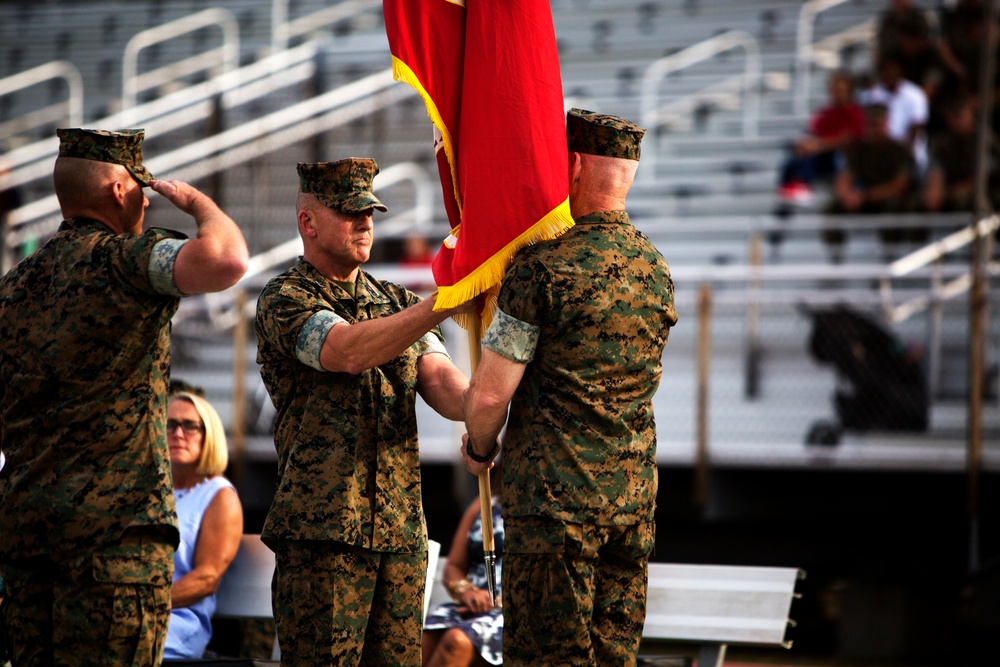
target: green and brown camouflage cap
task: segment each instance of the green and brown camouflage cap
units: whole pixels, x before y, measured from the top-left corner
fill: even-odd
[[[297,168],[300,185],[300,192],[314,195],[327,206],[334,210],[347,213],[353,213],[375,208],[384,212],[388,209],[372,192],[373,179],[380,172],[376,162],[370,158],[356,158],[352,157],[332,162],[306,163],[298,163]]]
[[[640,159],[640,142],[646,131],[633,123],[617,116],[598,113],[573,107],[567,114],[567,138],[569,151],[608,157],[636,160]]]
[[[59,157],[80,158],[123,165],[141,186],[148,186],[153,177],[143,164],[142,145],[145,132],[141,129],[125,129],[117,131],[98,130],[75,128],[58,128],[57,133],[60,140]]]

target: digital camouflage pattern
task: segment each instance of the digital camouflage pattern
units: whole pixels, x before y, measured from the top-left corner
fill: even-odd
[[[569,151],[601,156],[633,160],[640,160],[640,144],[646,131],[631,122],[616,116],[574,108],[567,113],[567,138]]]
[[[499,308],[506,315],[539,328],[537,349],[512,400],[504,439],[503,498],[505,517],[537,515],[553,517],[567,522],[602,525],[629,524],[652,520],[656,493],[656,439],[652,400],[662,374],[661,357],[671,328],[676,322],[674,290],[667,263],[646,236],[631,225],[626,212],[601,212],[578,218],[575,227],[556,239],[523,248],[511,263],[499,294]],[[504,355],[504,347],[492,344],[489,348]]]
[[[77,665],[81,667],[102,667],[106,665],[144,667],[160,663],[170,617],[170,587],[172,582],[174,548],[169,544],[170,536],[166,529],[140,528],[131,531],[116,544],[97,548],[22,559],[3,565],[8,578],[8,596],[2,609],[4,623],[15,640],[13,665]]]
[[[373,208],[384,212],[388,209],[372,192],[373,179],[380,172],[375,160],[368,158],[347,158],[332,162],[298,163],[297,168],[300,184],[300,192],[314,195],[327,206],[337,211],[349,213],[362,211]]]
[[[292,542],[283,543],[276,554],[276,566],[272,589],[282,665],[286,667],[338,667],[350,665],[364,665],[372,667],[409,667],[420,664],[420,642],[427,560],[426,551],[409,554],[378,553],[333,542]]]
[[[508,667],[534,667],[539,664],[587,667],[598,665],[602,667],[634,666],[645,618],[648,563],[655,537],[652,521],[626,526],[598,526],[567,524],[539,517],[508,517],[506,521],[503,662]]]
[[[117,131],[95,130],[75,128],[59,128],[56,132],[60,140],[59,157],[80,158],[122,165],[142,186],[148,186],[153,177],[143,163],[142,145],[144,138],[144,131],[140,129],[129,129]]]
[[[116,541],[128,526],[167,525],[177,542],[176,520],[165,426],[168,387],[170,321],[179,304],[178,293],[163,294],[150,277],[171,269],[151,270],[151,258],[158,243],[170,243],[180,235],[152,228],[141,235],[116,235],[98,221],[83,219],[64,220],[57,233],[41,248],[0,279],[0,420],[6,464],[0,475],[0,561],[62,551],[74,551]]]
[[[306,326],[317,313],[323,319],[338,317],[351,324],[394,314],[420,301],[418,296],[395,284],[378,281],[361,270],[356,285],[356,299],[302,258],[292,268],[268,282],[258,300],[255,327],[262,378],[277,412],[274,433],[278,459],[278,485],[262,531],[262,539],[271,546],[282,540],[331,540],[383,552],[425,552],[427,536],[422,506],[415,406],[418,357],[428,349],[428,336],[441,338],[438,330],[421,339],[389,363],[356,374],[319,371],[300,359],[300,344],[312,337],[320,344],[324,334]]]

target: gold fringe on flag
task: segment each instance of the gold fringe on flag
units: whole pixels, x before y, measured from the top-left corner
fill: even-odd
[[[554,239],[564,233],[575,224],[570,213],[568,197],[563,202],[485,261],[478,267],[452,286],[439,286],[434,308],[440,311],[460,305],[482,294],[486,294],[486,306],[480,316],[482,325],[481,332],[484,333],[492,320],[500,285],[508,267],[517,252],[523,247],[540,241]],[[469,330],[469,316],[460,316],[454,318],[459,325]],[[456,228],[451,234],[457,238],[460,233],[460,228]]]
[[[454,150],[453,140],[449,129],[446,125],[434,101],[410,67],[396,57],[392,55],[392,70],[394,80],[406,83],[415,89],[424,101],[428,115],[441,134],[445,152],[451,173],[453,189],[459,212],[462,210],[462,199],[458,189],[459,185],[458,175],[456,171],[457,162]]]

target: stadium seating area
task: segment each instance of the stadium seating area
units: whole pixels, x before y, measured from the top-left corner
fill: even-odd
[[[664,357],[664,380],[656,398],[660,465],[687,468],[704,461],[727,469],[821,469],[961,472],[966,464],[969,359],[968,241],[954,235],[971,222],[971,214],[847,216],[822,213],[828,186],[818,185],[815,205],[783,210],[776,192],[781,163],[825,95],[826,74],[836,67],[870,75],[874,19],[887,3],[879,0],[738,0],[551,0],[567,104],[630,117],[648,128],[638,178],[628,203],[634,223],[652,238],[672,266],[680,318]],[[415,233],[437,242],[447,234],[425,108],[410,88],[393,80],[379,0],[20,0],[0,4],[0,176],[20,191],[23,205],[12,212],[7,239],[13,260],[52,233],[60,220],[49,182],[58,126],[146,127],[146,162],[157,177],[189,180],[213,196],[242,226],[255,256],[240,300],[232,293],[186,300],[174,322],[174,376],[204,388],[233,434],[245,484],[260,491],[243,497],[249,517],[266,509],[275,453],[269,434],[273,412],[261,385],[248,320],[261,285],[299,254],[292,210],[296,186],[295,163],[371,154],[383,168],[375,187],[391,212],[376,222],[377,247],[369,270],[383,278],[426,283],[428,273],[396,266],[402,238]],[[863,351],[878,358],[916,359],[927,386],[926,429],[838,428],[836,393],[850,384],[843,362],[819,359],[810,349],[814,319],[840,304],[872,321],[888,335],[890,345]],[[994,260],[988,300],[988,332],[983,413],[984,467],[1000,472],[1000,404],[998,380],[1000,313]],[[455,429],[420,404],[421,454],[430,465],[455,461]],[[907,246],[885,247],[878,230],[915,223],[930,228],[932,241],[948,240],[949,249]],[[190,233],[191,224],[154,198],[147,220]],[[831,264],[822,233],[837,227],[849,233],[842,264]],[[468,358],[465,333],[448,322],[449,347],[456,360]],[[707,414],[699,414],[699,389],[707,391]],[[855,339],[840,342],[847,351],[869,344]],[[708,355],[707,374],[699,374],[699,354]],[[931,11],[938,3],[925,0],[914,4]],[[832,438],[838,447],[808,446]]]
[[[893,322],[884,316],[907,299],[926,296],[932,285],[926,266],[875,289],[890,269],[875,231],[895,219],[822,215],[817,207],[775,216],[777,173],[790,141],[805,128],[809,111],[822,102],[826,69],[836,65],[862,75],[870,70],[871,19],[880,8],[876,2],[836,2],[810,19],[802,2],[778,0],[658,2],[647,0],[552,0],[567,103],[634,118],[648,127],[642,167],[629,204],[635,223],[655,240],[673,266],[682,318],[666,359],[667,379],[661,392],[674,427],[661,451],[666,460],[688,460],[694,439],[695,347],[708,339],[695,306],[698,283],[713,285],[711,394],[713,443],[721,453],[729,443],[738,457],[753,443],[800,445],[811,424],[829,414],[838,374],[811,359],[805,345],[811,323],[799,306],[845,302],[881,320],[901,341],[922,353],[932,393],[931,432],[953,438],[962,422],[966,376],[966,302],[960,296]],[[430,146],[430,128],[421,102],[407,87],[386,79],[389,57],[378,2],[236,0],[217,7],[208,2],[19,2],[0,5],[1,71],[0,124],[14,180],[26,205],[14,212],[10,243],[27,247],[53,230],[59,219],[47,180],[54,149],[53,128],[72,120],[87,125],[143,125],[147,130],[147,160],[158,176],[193,180],[211,193],[242,224],[255,254],[270,253],[245,283],[250,293],[297,253],[290,211],[295,162],[364,154],[376,156],[384,170],[379,191],[396,214],[380,225],[377,257],[390,273],[401,235],[416,233],[440,239],[445,231]],[[229,406],[229,319],[217,315],[230,305],[225,298],[187,302],[176,324],[177,371],[209,388],[217,405]],[[844,266],[829,265],[821,239],[823,230],[840,225],[851,231]],[[246,365],[250,415],[265,414],[249,426],[266,433],[266,405],[252,361]],[[968,222],[966,215],[921,217],[939,239]],[[941,259],[942,279],[962,275],[969,253],[961,250]],[[798,46],[805,24],[812,31],[813,61],[803,74]],[[151,215],[159,225],[184,228],[189,222],[154,204]],[[449,458],[445,429],[424,448],[430,458]],[[75,75],[39,69],[55,60],[65,62]],[[989,428],[1000,427],[995,397],[988,406]],[[75,91],[80,92],[76,118],[69,102]],[[10,89],[23,72],[37,73]],[[899,247],[896,257],[916,248]]]

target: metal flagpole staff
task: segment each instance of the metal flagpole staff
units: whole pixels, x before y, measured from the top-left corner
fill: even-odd
[[[497,607],[496,578],[496,562],[494,536],[492,517],[492,498],[489,469],[478,475],[478,482],[483,538],[484,557],[488,587],[492,603]],[[481,359],[481,339],[480,332],[481,322],[478,317],[473,317],[468,330],[471,372],[474,373]]]

